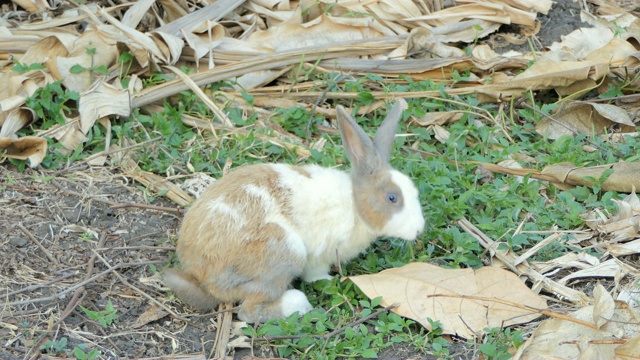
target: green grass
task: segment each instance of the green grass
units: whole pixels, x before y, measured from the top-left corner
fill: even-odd
[[[420,191],[426,223],[425,231],[416,242],[404,242],[391,239],[380,239],[358,258],[342,267],[346,275],[369,274],[415,261],[426,261],[450,268],[482,267],[483,250],[475,240],[456,226],[456,221],[465,217],[493,239],[498,239],[517,252],[532,246],[544,237],[538,233],[556,226],[560,229],[575,229],[583,223],[581,214],[592,208],[616,209],[612,200],[621,198],[619,194],[586,187],[563,191],[541,181],[497,174],[491,180],[479,171],[477,162],[497,163],[512,157],[530,159],[521,162],[522,166],[539,169],[554,163],[569,162],[579,166],[591,166],[625,160],[638,160],[637,140],[630,138],[624,143],[613,145],[588,136],[564,137],[551,141],[540,136],[533,130],[542,117],[530,109],[506,109],[504,130],[481,114],[496,118],[498,107],[492,104],[479,105],[473,96],[454,98],[446,96],[445,85],[428,80],[416,82],[406,78],[404,83],[387,83],[378,75],[365,75],[335,87],[330,92],[356,92],[357,99],[339,102],[329,101],[331,105],[361,106],[373,103],[372,90],[382,88],[385,92],[439,90],[443,99],[408,99],[409,108],[403,116],[424,116],[427,112],[456,110],[465,111],[462,120],[444,127],[451,133],[445,144],[438,143],[430,130],[403,122],[400,132],[414,135],[397,139],[392,156],[392,165],[413,178]],[[444,339],[437,322],[430,332],[413,322],[391,313],[385,313],[327,339],[321,336],[379,310],[379,300],[369,300],[349,281],[341,282],[336,279],[299,285],[317,309],[306,315],[271,321],[256,328],[246,328],[245,333],[253,337],[307,334],[301,338],[273,340],[279,356],[318,359],[340,357],[375,357],[380,351],[402,342],[418,351],[448,358],[450,344]],[[145,146],[136,148],[134,155],[142,169],[161,174],[189,174],[191,169],[218,177],[229,158],[233,167],[259,162],[298,163],[298,157],[294,152],[259,139],[258,134],[270,135],[271,129],[250,126],[258,119],[256,114],[247,117],[231,105],[223,109],[237,126],[247,126],[249,133],[219,139],[184,125],[180,119],[185,114],[212,118],[210,111],[190,91],[178,94],[175,104],[165,103],[163,112],[144,114],[136,110],[130,118],[112,119],[113,143],[124,146],[125,141],[147,142]],[[44,128],[65,122],[59,114],[72,112],[77,95],[63,90],[59,84],[53,84],[38,91],[27,104],[44,119],[40,126]],[[104,127],[96,124],[89,134],[89,141],[71,153],[62,152],[54,141],[43,164],[45,168],[59,169],[104,149]],[[522,334],[516,329],[487,329],[488,335],[478,349],[489,359],[508,359],[507,349],[522,344]],[[346,168],[347,160],[342,150],[339,137],[319,133],[312,127],[315,137],[323,136],[328,140],[322,151],[315,151],[304,162]],[[274,109],[271,119],[290,132],[304,139],[311,114],[303,108]],[[553,259],[573,249],[555,242],[535,255],[538,260]],[[381,108],[374,115],[356,119],[372,134],[387,110]],[[536,109],[548,114],[553,104],[535,103]],[[515,229],[529,216],[536,219],[525,223],[522,233],[514,235]],[[45,345],[47,352],[58,353],[59,342]],[[116,313],[95,312],[99,319],[110,319]],[[583,145],[596,144],[601,148],[591,152],[583,150]],[[147,84],[163,82],[162,75],[147,79]],[[335,74],[316,76],[328,84]],[[254,100],[250,94],[244,93],[243,97],[249,104]],[[213,89],[224,88],[224,82],[211,85]],[[25,162],[13,161],[19,168],[24,168]],[[323,121],[322,116],[315,115],[313,122]],[[26,128],[21,134],[33,133],[33,128]],[[456,79],[463,80],[466,74],[459,74]]]

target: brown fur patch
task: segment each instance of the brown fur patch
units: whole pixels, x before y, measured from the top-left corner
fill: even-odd
[[[293,166],[291,166],[290,169],[307,178],[311,178],[311,176],[307,170],[301,167]]]
[[[401,211],[404,206],[404,201],[401,190],[391,179],[389,172],[384,169],[378,171],[364,180],[360,180],[357,184],[354,180],[354,195],[355,203],[359,213],[365,222],[372,228],[379,231],[383,229],[390,218],[396,213]],[[387,197],[389,193],[394,193],[398,196],[395,204],[388,201]]]

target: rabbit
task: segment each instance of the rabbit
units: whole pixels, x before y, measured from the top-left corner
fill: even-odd
[[[308,282],[332,278],[329,274],[331,266],[353,258],[367,248],[376,238],[384,236],[413,240],[423,231],[424,219],[416,188],[410,178],[388,165],[396,128],[406,104],[405,100],[398,100],[389,112],[372,141],[343,107],[337,106],[337,119],[344,148],[352,166],[350,173],[316,165],[296,166],[281,164],[257,164],[236,168],[212,184],[187,211],[180,229],[176,250],[182,269],[166,269],[163,276],[164,283],[187,304],[204,311],[212,310],[218,303],[242,301],[237,318],[247,322],[263,322],[269,319],[287,317],[296,312],[303,314],[313,309],[304,293],[288,287],[297,276]]]

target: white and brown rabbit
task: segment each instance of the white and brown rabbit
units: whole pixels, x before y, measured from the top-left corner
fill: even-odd
[[[282,164],[263,164],[240,167],[227,174],[210,186],[186,213],[180,232],[176,251],[183,269],[170,269],[164,272],[164,282],[185,302],[202,310],[211,310],[220,302],[242,301],[239,317],[242,321],[255,322],[309,312],[313,308],[301,291],[287,288],[297,276],[309,282],[331,278],[328,274],[332,265],[353,258],[370,245],[377,237],[386,236],[413,240],[422,232],[424,221],[416,187],[408,177],[389,166],[389,159],[397,125],[407,102],[399,99],[390,111],[372,141],[343,107],[337,106],[337,118],[344,147],[352,165],[351,174],[314,165],[300,167]]]

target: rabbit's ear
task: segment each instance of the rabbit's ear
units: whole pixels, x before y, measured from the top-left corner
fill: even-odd
[[[371,174],[380,166],[380,158],[376,149],[373,143],[369,137],[342,106],[337,106],[337,119],[345,151],[352,164],[353,169],[364,174]]]
[[[408,106],[404,99],[398,99],[391,110],[387,114],[385,119],[377,131],[373,141],[374,146],[383,162],[388,163],[390,158],[391,149],[393,144],[396,132],[397,126],[402,116],[402,113]]]

